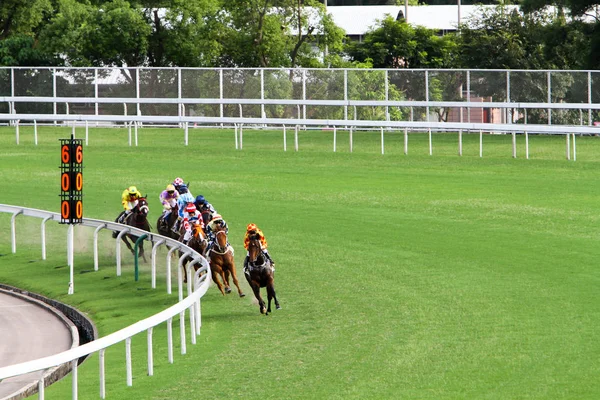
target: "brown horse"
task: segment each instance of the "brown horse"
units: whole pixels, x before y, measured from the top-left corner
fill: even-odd
[[[203,256],[206,250],[208,243],[205,232],[200,224],[194,225],[192,237],[189,241],[187,245],[194,250]],[[186,267],[188,263],[193,259],[189,256],[184,259],[182,264],[184,276],[183,274],[184,283],[187,283],[187,271]],[[182,242],[185,231],[182,226],[182,232],[179,238]],[[194,265],[195,270],[198,270],[200,267],[199,263]],[[184,254],[180,250],[180,255]]]
[[[123,222],[124,224],[150,232],[151,228],[147,218],[149,210],[148,203],[146,197],[142,197],[138,199],[137,204]],[[134,245],[139,237],[131,234],[127,234],[122,237],[123,241],[131,252],[134,253]],[[139,256],[144,260],[142,261],[147,262],[144,251],[143,240],[139,244]],[[113,237],[117,237],[117,232],[113,233]],[[114,221],[118,222],[120,216]]]
[[[178,214],[178,207],[176,204],[175,207],[171,209],[170,213],[167,219],[163,218],[164,214],[159,217],[157,221],[157,229],[158,233],[164,236],[172,238],[178,240],[180,236],[179,234],[175,233],[172,229],[174,225],[177,220]]]
[[[271,262],[265,255],[262,250],[259,234],[249,235],[248,254],[248,263],[244,270],[244,274],[253,291],[255,296],[259,303],[260,312],[266,315],[271,312],[271,301],[274,300],[276,309],[281,309],[280,305],[276,297],[274,286],[274,270]],[[268,307],[260,295],[260,288],[266,287],[268,299]]]
[[[240,297],[244,297],[245,295],[240,288],[236,272],[234,259],[233,250],[228,241],[226,227],[223,225],[216,225],[215,236],[214,243],[208,254],[210,262],[211,271],[213,280],[223,295],[231,292],[229,281],[230,276],[237,289]]]

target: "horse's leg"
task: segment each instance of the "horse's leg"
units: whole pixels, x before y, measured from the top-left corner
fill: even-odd
[[[265,303],[260,294],[260,284],[254,281],[253,280],[251,285],[255,296],[259,303],[259,306],[261,314],[267,314],[267,309]]]
[[[224,289],[227,294],[231,293],[231,289],[229,283],[229,271],[226,269],[222,269],[220,274],[224,287]]]
[[[238,291],[239,297],[244,297],[245,295],[242,291],[240,287],[235,268],[235,265],[233,261],[233,258],[231,258],[231,262],[229,263],[229,267],[226,273],[230,273],[234,284],[237,287]]]
[[[132,246],[129,241],[130,239],[127,234],[122,237],[122,241],[126,244],[127,248],[131,251],[132,254],[134,254],[134,250]]]
[[[268,309],[270,312],[271,308],[271,299],[273,299],[276,307],[276,309],[281,309],[281,307],[276,297],[273,280],[272,282],[272,279],[270,283],[267,287],[268,299]]]
[[[220,276],[222,272],[217,272],[216,269],[216,265],[213,267],[211,264],[211,272],[212,278],[215,283],[223,295],[225,295],[225,292],[223,286],[218,277]]]

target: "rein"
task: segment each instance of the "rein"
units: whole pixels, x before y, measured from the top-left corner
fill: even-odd
[[[231,250],[231,246],[228,244],[230,243],[226,243],[224,252],[222,249],[221,245],[219,245],[218,241],[215,240],[214,247],[210,251],[220,255],[224,255],[230,252]],[[220,234],[225,234],[225,232],[223,231],[218,231],[217,233],[216,231],[215,237]],[[217,248],[222,251],[219,251],[215,250],[215,248]]]

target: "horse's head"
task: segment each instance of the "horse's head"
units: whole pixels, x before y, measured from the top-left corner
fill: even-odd
[[[200,253],[203,253],[208,243],[205,232],[200,224],[196,224],[198,225],[194,225],[192,238],[190,241],[190,246]]]
[[[248,247],[248,257],[251,264],[257,265],[261,265],[265,263],[265,258],[262,249],[260,237],[257,233],[253,233],[248,236],[249,240]]]
[[[228,243],[226,223],[222,220],[220,220],[215,223],[215,244],[219,251],[224,251],[227,249]]]
[[[140,197],[138,200],[137,205],[136,207],[139,213],[145,216],[149,213],[149,209],[148,204],[146,197]]]

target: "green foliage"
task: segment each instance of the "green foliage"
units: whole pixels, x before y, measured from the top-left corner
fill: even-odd
[[[60,0],[58,12],[53,18],[51,23],[45,27],[40,36],[40,41],[45,47],[65,57],[68,64],[74,66],[128,66],[143,65],[148,49],[148,37],[150,33],[150,28],[140,10],[133,8],[125,0],[118,0],[103,4],[102,8],[97,8],[90,5],[73,0]]]
[[[403,20],[397,21],[388,15],[372,30],[367,33],[363,41],[359,42],[350,42],[347,46],[347,51],[352,60],[363,62],[370,59],[374,68],[446,68],[454,66],[454,55],[456,48],[455,38],[452,34],[441,37],[433,30],[418,26],[414,27]]]
[[[0,66],[56,66],[61,64],[61,60],[54,57],[53,54],[38,46],[34,46],[34,40],[32,36],[23,34],[14,34],[9,37],[0,41]]]
[[[5,39],[13,34],[23,34],[27,35],[37,31],[44,22],[45,18],[53,12],[53,3],[49,0],[2,0],[0,3],[0,40]]]

